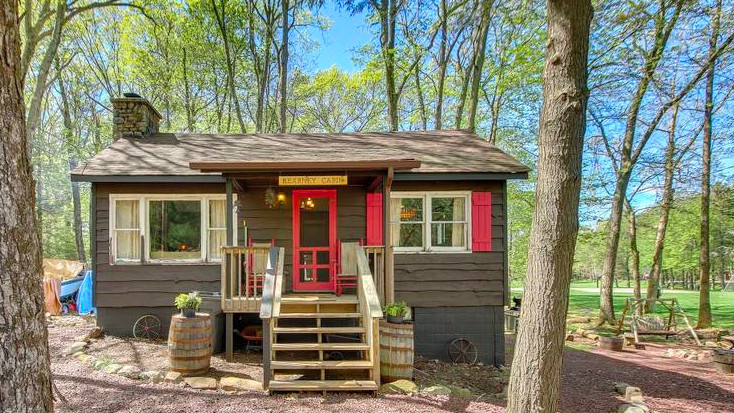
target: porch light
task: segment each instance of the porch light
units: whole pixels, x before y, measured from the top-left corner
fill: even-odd
[[[315,208],[315,204],[312,198],[310,197],[300,202],[300,208],[304,210],[311,210]]]

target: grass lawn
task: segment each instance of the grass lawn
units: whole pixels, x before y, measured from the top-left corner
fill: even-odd
[[[571,286],[569,306],[569,316],[596,316],[599,306],[599,293],[588,290],[597,288],[594,282],[574,282]],[[734,331],[734,292],[712,291],[711,296],[711,303],[713,322],[712,327],[720,328]],[[676,298],[693,325],[695,325],[698,313],[698,292],[685,290],[665,290],[660,298]],[[614,305],[617,316],[620,316],[626,299],[634,295],[631,293],[614,291]],[[626,289],[626,283],[620,283],[619,289]],[[642,289],[644,294],[645,285]]]

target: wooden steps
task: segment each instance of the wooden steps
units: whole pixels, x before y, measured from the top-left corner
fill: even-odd
[[[370,342],[371,338],[368,328],[364,324],[364,313],[357,295],[309,294],[291,294],[281,297],[280,312],[272,321],[272,333],[270,369],[270,378],[280,375],[277,380],[269,380],[268,391],[374,391],[378,389],[379,377],[375,378],[375,371],[379,372],[379,356],[373,355],[374,349]],[[333,352],[350,352],[341,356],[346,359],[336,360],[332,359]]]
[[[289,351],[316,351],[320,350],[335,351],[350,351],[369,350],[370,346],[366,343],[273,343],[271,346],[272,350]]]
[[[276,333],[312,334],[316,333],[331,334],[362,334],[366,331],[364,327],[276,327],[272,330]]]
[[[296,380],[292,381],[278,380],[271,380],[269,386],[269,391],[377,391],[378,387],[375,381],[369,380]]]
[[[307,313],[281,313],[278,318],[285,319],[296,319],[294,318],[303,319],[334,318],[339,319],[358,318],[362,317],[362,314],[358,312],[324,312],[314,313],[311,312]]]
[[[275,369],[284,370],[318,369],[367,369],[372,367],[372,362],[368,360],[344,360],[336,361],[329,360],[325,361],[271,361],[271,368]]]

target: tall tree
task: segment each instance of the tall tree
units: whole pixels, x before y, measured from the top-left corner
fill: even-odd
[[[0,375],[0,410],[8,412],[53,412],[50,365],[42,286],[42,257],[41,244],[34,211],[34,197],[32,169],[28,155],[23,92],[18,11],[17,1],[6,1],[0,7],[0,102],[0,200],[0,296]]]
[[[471,75],[472,79],[471,84],[470,101],[468,117],[468,129],[473,132],[476,128],[476,118],[479,102],[479,94],[480,94],[485,57],[488,32],[491,12],[494,0],[482,0],[480,11],[480,20],[475,32],[474,45],[474,55]]]
[[[713,106],[713,94],[716,59],[709,66],[706,76],[704,119],[703,125],[702,160],[701,185],[701,223],[700,227],[701,243],[699,262],[699,309],[697,323],[697,328],[708,328],[712,322],[710,298],[710,239],[709,226],[710,204],[711,157],[713,126],[712,122]],[[722,5],[722,1],[718,0],[712,13],[711,32],[709,43],[709,53],[712,57],[716,51]]]
[[[543,76],[543,102],[540,117],[538,171],[536,189],[536,202],[531,232],[527,272],[521,317],[523,321],[519,328],[509,386],[507,411],[511,413],[542,412],[557,412],[566,315],[572,267],[578,225],[578,213],[582,168],[582,153],[586,122],[586,110],[588,98],[587,70],[590,25],[593,12],[590,0],[547,0],[547,40],[546,60]]]
[[[282,37],[280,63],[279,96],[280,100],[279,111],[279,131],[282,133],[286,133],[287,121],[286,117],[287,113],[287,92],[288,70],[288,65],[289,53],[288,49],[289,43],[289,28],[290,30],[288,15],[290,11],[289,0],[281,0],[282,28]]]

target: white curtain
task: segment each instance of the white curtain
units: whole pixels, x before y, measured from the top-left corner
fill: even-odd
[[[209,248],[209,257],[215,259],[221,259],[222,253],[221,255],[220,247],[225,245],[226,241],[226,200],[210,200],[209,207],[209,238],[208,242]]]
[[[465,198],[463,197],[453,199],[453,214],[452,221],[466,221],[466,211]],[[464,233],[466,224],[462,223],[454,223],[452,226],[452,246],[457,247],[464,246],[464,242],[465,238]]]
[[[391,238],[392,246],[400,246],[400,226],[399,221],[401,220],[400,216],[401,210],[401,198],[392,198],[391,201],[391,213],[390,211],[391,219]]]
[[[140,260],[140,254],[139,200],[117,200],[115,207],[115,214],[116,258],[126,260]]]

